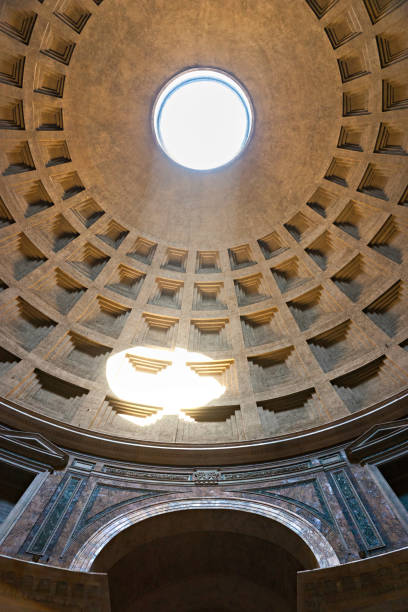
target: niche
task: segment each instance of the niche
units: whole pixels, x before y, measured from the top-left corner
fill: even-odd
[[[378,467],[381,473],[388,483],[406,510],[408,512],[408,454],[403,455],[403,456],[379,466]]]
[[[0,525],[3,524],[26,490],[30,485],[34,479],[34,475],[28,471],[24,470],[5,462],[0,461]]]

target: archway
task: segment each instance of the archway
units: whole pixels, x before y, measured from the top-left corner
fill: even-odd
[[[133,510],[107,524],[86,541],[72,562],[71,568],[108,572],[110,586],[112,612],[139,609],[158,612],[176,609],[180,612],[212,610],[242,610],[251,611],[296,610],[296,575],[299,571],[338,564],[337,556],[325,538],[308,522],[294,514],[276,507],[247,500],[209,498],[163,502],[141,510]]]

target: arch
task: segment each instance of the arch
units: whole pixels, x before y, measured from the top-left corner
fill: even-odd
[[[339,560],[332,546],[317,528],[303,518],[294,513],[276,506],[242,498],[213,497],[209,498],[201,498],[197,497],[158,502],[142,508],[132,508],[102,526],[85,541],[71,562],[70,570],[90,571],[95,559],[108,543],[119,534],[130,527],[147,519],[164,514],[189,510],[232,510],[269,518],[287,529],[300,539],[309,550],[315,559],[317,567],[322,568],[339,565]]]

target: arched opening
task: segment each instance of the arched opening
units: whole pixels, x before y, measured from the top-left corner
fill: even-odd
[[[278,521],[254,513],[213,508],[167,512],[153,516],[124,529],[109,541],[96,557],[91,570],[108,572],[111,597],[112,612],[140,609],[157,612],[173,609],[180,612],[229,611],[296,611],[296,572],[319,567],[317,559],[302,537]]]

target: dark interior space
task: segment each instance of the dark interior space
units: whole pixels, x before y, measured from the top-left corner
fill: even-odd
[[[2,524],[30,484],[33,480],[33,475],[25,470],[19,469],[7,463],[0,461],[0,524]]]
[[[408,455],[404,455],[404,456],[378,467],[382,474],[388,482],[408,512]]]
[[[197,532],[169,536],[138,547],[115,564],[109,572],[112,612],[125,612],[137,609],[158,612],[173,610],[202,612],[218,610],[233,611],[296,611],[296,572],[304,569],[296,559],[280,547],[269,542],[245,535],[217,532]]]
[[[178,612],[230,611],[245,612],[296,611],[296,590],[297,572],[316,567],[315,558],[301,538],[276,521],[251,513],[221,510],[193,510],[174,512],[149,518],[122,531],[105,546],[93,564],[93,571],[107,571],[109,578],[112,612],[137,610],[158,612],[174,610]]]

